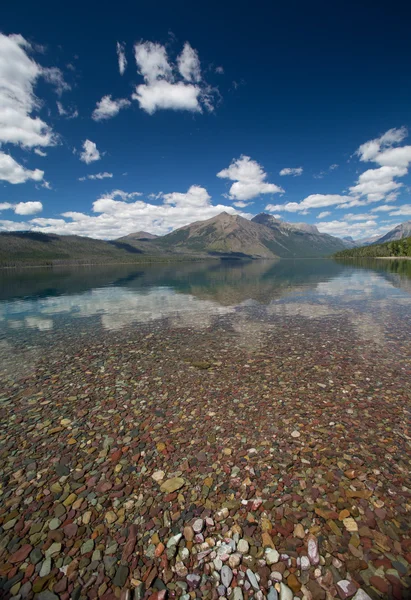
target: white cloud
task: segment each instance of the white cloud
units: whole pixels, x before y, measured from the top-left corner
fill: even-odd
[[[378,162],[377,158],[381,151],[403,141],[408,134],[408,130],[404,127],[396,129],[394,128],[389,130],[379,138],[374,139],[364,143],[358,149],[356,153],[360,158],[361,161],[373,161]]]
[[[24,183],[29,180],[38,181],[42,181],[45,172],[38,169],[32,170],[27,169],[18,163],[9,155],[0,151],[0,180],[6,181],[12,184]]]
[[[347,220],[348,221],[367,221],[371,220],[375,218],[375,216],[368,214],[360,214],[350,213],[345,215],[344,215],[343,219]]]
[[[125,44],[120,42],[117,42],[116,49],[117,49],[117,53],[119,70],[120,74],[123,75],[127,66],[127,62],[125,54]]]
[[[299,168],[284,168],[279,172],[280,176],[285,176],[289,175],[296,176],[300,176],[303,172],[303,168],[301,167],[297,167]]]
[[[399,207],[391,207],[392,209],[396,209],[392,211],[394,212],[390,212],[390,216],[411,216],[411,204],[405,204]]]
[[[182,53],[178,56],[177,61],[179,71],[182,76],[186,81],[193,82],[201,82],[201,69],[197,51],[192,48],[190,44],[186,42],[183,49]]]
[[[336,220],[325,222],[327,221],[317,223],[317,227],[320,232],[340,237],[351,236],[354,238],[368,237],[376,234],[380,232],[382,236],[389,228],[379,228],[376,221],[372,219],[367,221],[350,223],[348,220]]]
[[[330,171],[332,171],[338,168],[339,165],[334,163],[335,164],[330,165],[329,170]]]
[[[47,156],[47,153],[42,150],[39,148],[35,148],[34,150],[34,154],[35,153],[40,156],[43,157]]]
[[[83,144],[83,151],[80,155],[80,160],[88,164],[100,160],[101,155],[97,148],[95,143],[87,139]]]
[[[5,210],[14,210],[15,214],[22,215],[30,215],[35,214],[42,211],[43,207],[42,203],[37,201],[31,201],[27,202],[21,202],[16,204],[8,203],[9,202],[4,203],[0,203],[0,211]]]
[[[332,214],[330,211],[324,211],[318,214],[317,218],[320,219],[324,218]]]
[[[371,209],[371,212],[387,212],[392,211],[397,208],[393,206],[388,204],[384,204]]]
[[[150,114],[162,109],[177,110],[187,110],[193,112],[202,112],[204,107],[209,111],[213,110],[212,90],[202,81],[199,58],[196,52],[187,41],[182,52],[177,58],[177,66],[170,64],[165,47],[160,44],[151,42],[141,42],[134,45],[135,59],[139,72],[146,82],[137,86],[135,91],[132,95],[132,99],[138,101],[141,108]],[[176,78],[177,74],[182,78],[179,82]]]
[[[65,118],[70,119],[77,118],[79,114],[77,109],[73,108],[69,109],[65,109],[61,102],[57,101],[57,106],[58,112],[60,116],[64,116]]]
[[[107,172],[101,172],[99,173],[93,174],[82,177],[77,180],[82,181],[84,181],[88,179],[91,180],[99,180],[107,178],[112,178],[114,174]]]
[[[43,210],[43,206],[41,202],[37,201],[30,201],[28,202],[21,202],[15,205],[14,212],[19,215],[30,215],[38,213]]]
[[[388,193],[398,190],[403,184],[394,181],[394,177],[404,177],[407,173],[407,168],[396,166],[383,166],[376,169],[370,169],[362,173],[358,179],[356,185],[350,187],[350,193],[357,196],[366,196],[368,202],[376,202],[384,199]]]
[[[55,88],[58,95],[61,96],[63,92],[71,89],[71,87],[64,79],[62,71],[58,68],[54,67],[48,68],[42,68],[42,75],[46,80],[48,82],[52,84]]]
[[[61,218],[35,218],[18,225],[11,221],[0,221],[0,228],[6,230],[30,229],[36,231],[64,234],[83,235],[106,239],[114,239],[138,230],[142,230],[162,235],[173,229],[189,224],[193,222],[210,218],[224,211],[233,214],[247,215],[238,211],[230,206],[211,204],[211,199],[206,189],[197,185],[193,185],[185,193],[177,192],[162,194],[162,204],[152,204],[136,198],[140,196],[140,192],[126,192],[122,190],[115,190],[98,198],[92,205],[92,215],[76,212],[64,212]]]
[[[262,194],[284,193],[283,189],[275,184],[266,182],[267,175],[259,163],[246,156],[242,155],[239,159],[233,159],[229,167],[217,173],[217,177],[230,179],[235,182],[231,186],[229,192],[229,196],[231,200],[248,201]]]
[[[221,66],[217,66],[215,70],[215,73],[220,74],[224,74],[224,68]]]
[[[98,121],[105,120],[113,117],[117,115],[122,108],[125,108],[131,105],[130,101],[126,99],[121,99],[113,100],[110,95],[106,95],[98,102],[95,109],[92,114],[93,120]]]
[[[23,147],[30,148],[37,146],[50,146],[55,144],[57,139],[50,126],[39,118],[30,115],[42,105],[35,95],[33,89],[39,77],[47,73],[44,69],[27,55],[32,49],[29,43],[20,35],[13,35],[7,36],[0,33],[0,143],[8,143],[17,144]]]
[[[266,210],[272,212],[286,211],[291,212],[305,212],[311,209],[326,207],[334,205],[342,204],[351,200],[351,197],[334,194],[330,194],[326,195],[322,194],[312,194],[299,203],[291,202],[285,204],[271,205],[272,204],[266,206]]]
[[[244,208],[254,203],[252,202],[237,201],[232,204],[238,208]]]

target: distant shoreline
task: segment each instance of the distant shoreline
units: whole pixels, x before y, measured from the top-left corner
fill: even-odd
[[[411,260],[411,257],[409,256],[388,256],[386,257],[376,257],[374,258],[385,260]]]

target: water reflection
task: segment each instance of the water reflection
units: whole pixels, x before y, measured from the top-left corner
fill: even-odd
[[[411,261],[365,261],[353,263],[324,260],[283,261],[271,261],[184,263],[173,265],[91,267],[55,270],[33,269],[5,272],[0,274],[0,334],[5,338],[30,330],[45,333],[68,323],[80,329],[82,320],[94,318],[103,329],[112,331],[168,319],[168,326],[206,328],[225,316],[234,316],[233,326],[244,330],[246,321],[253,321],[258,329],[266,327],[272,316],[315,318],[319,319],[345,313],[365,331],[373,327],[373,338],[381,318],[385,320],[392,309],[402,306],[409,307],[411,299]]]

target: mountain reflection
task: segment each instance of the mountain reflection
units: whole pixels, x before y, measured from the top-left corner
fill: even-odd
[[[355,320],[361,312],[369,319],[371,309],[388,310],[394,297],[397,305],[408,304],[411,299],[411,261],[390,261],[338,262],[329,260],[270,261],[183,263],[140,267],[121,265],[117,266],[52,270],[35,269],[31,270],[3,272],[1,276],[0,329],[4,333],[28,329],[49,333],[64,319],[79,323],[79,319],[96,318],[103,329],[118,330],[129,326],[154,322],[167,319],[170,327],[208,327],[222,317],[234,315],[242,330],[246,320],[262,323],[273,316],[315,318],[319,319],[346,311]]]

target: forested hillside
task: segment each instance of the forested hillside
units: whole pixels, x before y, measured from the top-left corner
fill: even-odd
[[[411,237],[384,243],[348,249],[338,252],[333,256],[336,258],[359,258],[365,257],[369,258],[376,257],[411,257]]]

